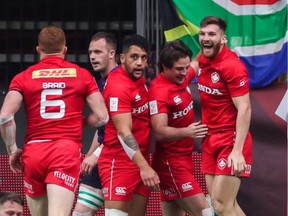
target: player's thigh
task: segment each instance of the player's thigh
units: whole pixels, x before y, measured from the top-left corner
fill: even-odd
[[[70,190],[66,188],[53,184],[47,184],[47,191],[49,206],[48,205],[49,216],[69,216],[73,205],[75,194]]]
[[[186,213],[185,212],[175,201],[171,201],[167,202],[163,201],[162,200],[161,205],[162,216],[185,216]]]
[[[104,206],[105,204],[105,209],[117,209],[128,213],[129,211],[129,209],[131,201],[119,201],[121,200],[115,201],[109,200],[105,200]]]
[[[213,189],[213,184],[215,176],[216,175],[209,174],[205,174],[205,180],[206,184],[209,194],[211,194]]]
[[[215,176],[213,184],[212,197],[217,200],[227,204],[229,203],[234,204],[235,200],[236,200],[237,194],[239,190],[241,182],[241,179],[235,176],[223,175],[219,175]]]
[[[31,215],[35,215],[48,216],[48,199],[46,194],[42,196],[33,197],[26,195],[26,198],[27,202]]]
[[[148,201],[149,197],[143,196],[139,194],[135,193],[134,192],[133,198],[130,205],[129,212],[129,216],[144,216],[145,214]]]
[[[187,212],[192,215],[201,215],[203,209],[209,208],[209,205],[205,198],[204,192],[190,196],[181,198],[182,199],[176,199],[175,201],[178,205],[179,206]]]

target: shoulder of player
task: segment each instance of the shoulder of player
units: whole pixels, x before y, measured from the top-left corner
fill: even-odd
[[[107,76],[106,82],[104,88],[105,92],[109,92],[112,93],[112,92],[118,95],[119,93],[119,95],[125,92],[130,92],[130,90],[132,87],[130,84],[125,81],[125,77],[124,80],[120,73],[118,77],[116,74],[114,75],[115,72],[112,73],[109,73],[108,78]]]
[[[226,58],[226,59],[219,63],[219,66],[220,70],[224,73],[234,72],[239,73],[247,70],[243,62],[236,56],[231,56],[230,58]]]
[[[156,77],[156,79],[154,79],[149,87],[148,92],[149,96],[149,100],[150,99],[162,100],[170,96],[171,92],[173,88],[173,86],[168,83],[164,83],[163,81],[159,80],[158,81]]]

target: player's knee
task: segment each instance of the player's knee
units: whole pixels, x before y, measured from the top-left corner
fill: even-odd
[[[219,215],[223,215],[224,212],[229,212],[229,206],[224,204],[224,203],[219,200],[215,199],[212,199],[212,203],[216,214]]]
[[[202,216],[213,216],[214,214],[211,208],[209,207],[210,208],[206,208],[202,210]]]
[[[83,213],[75,211],[73,211],[72,216],[92,216],[90,212]]]
[[[77,203],[80,203],[89,209],[96,211],[103,206],[104,202],[104,200],[102,192],[98,192],[98,193],[85,187],[81,185],[80,184],[78,196]]]
[[[128,213],[126,212],[120,211],[122,210],[114,209],[109,209],[105,208],[105,216],[128,216]]]

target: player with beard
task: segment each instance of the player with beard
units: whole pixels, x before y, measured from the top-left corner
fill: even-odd
[[[83,175],[79,189],[78,197],[76,205],[72,215],[75,216],[93,216],[104,203],[104,201],[100,179],[97,166],[98,158],[102,148],[101,144],[103,144],[104,138],[104,131],[105,127],[103,126],[98,128],[94,136],[91,146],[84,159],[81,167]],[[99,73],[101,75],[101,79],[97,81],[98,86],[100,91],[102,92],[109,72],[113,71],[117,68],[117,64],[115,56],[116,54],[117,44],[115,36],[113,34],[105,32],[98,32],[92,36],[89,46],[88,51],[90,62],[92,66],[95,73]]]
[[[99,160],[99,170],[105,203],[105,215],[114,216],[132,216],[145,216],[146,207],[150,193],[149,189],[159,190],[159,180],[158,176],[148,163],[149,159],[150,133],[148,98],[148,92],[145,84],[144,71],[147,66],[148,50],[148,43],[146,39],[138,35],[128,35],[123,39],[122,46],[122,52],[120,56],[121,65],[114,72],[109,74],[107,80],[103,93],[104,100],[107,105],[110,119],[105,129],[104,145]]]
[[[250,177],[252,158],[252,139],[249,130],[251,115],[251,108],[249,96],[249,80],[247,70],[235,53],[227,48],[227,38],[225,34],[226,26],[225,21],[218,17],[208,16],[203,19],[200,24],[200,29],[199,40],[201,47],[201,53],[199,57],[198,88],[200,93],[202,112],[202,122],[208,126],[208,134],[203,140],[202,145],[203,151],[202,170],[204,174],[209,193],[212,198],[212,202],[217,214],[222,216],[240,216],[245,215],[236,200],[241,181],[241,177]]]

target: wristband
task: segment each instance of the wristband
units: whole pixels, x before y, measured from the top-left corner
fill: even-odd
[[[3,117],[1,114],[0,116],[0,125],[3,125],[13,119],[14,119],[14,118],[13,114],[12,116]]]
[[[7,147],[9,150],[8,154],[10,151],[10,154],[8,155],[10,155],[16,152],[18,148],[16,144],[15,142],[12,146],[7,146]]]
[[[102,150],[102,147],[99,146],[93,153],[95,156],[99,158],[100,155]]]

